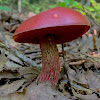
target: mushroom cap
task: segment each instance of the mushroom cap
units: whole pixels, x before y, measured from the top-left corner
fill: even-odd
[[[58,43],[62,43],[71,41],[79,37],[88,31],[90,27],[90,23],[89,22],[84,15],[83,15],[77,11],[73,9],[64,7],[55,7],[57,8],[52,8],[34,16],[26,20],[18,27],[13,36],[13,38],[16,42],[23,43],[33,43],[37,44],[40,43],[41,40],[46,38],[46,36],[51,35],[53,35],[55,38],[55,42]]]

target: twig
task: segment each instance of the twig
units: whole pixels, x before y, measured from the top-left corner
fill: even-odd
[[[64,70],[65,74],[67,76],[68,81],[71,91],[72,94],[71,95],[73,95],[73,92],[72,91],[71,81],[68,75],[68,68],[67,68],[68,66],[65,68],[66,65],[65,65],[64,44],[62,44],[62,53],[63,53],[64,66],[63,66],[63,70]],[[67,70],[66,70],[67,69]]]

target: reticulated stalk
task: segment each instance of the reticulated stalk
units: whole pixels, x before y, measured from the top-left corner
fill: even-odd
[[[45,38],[41,41],[40,46],[42,54],[42,67],[41,72],[38,78],[38,81],[41,81],[39,82],[44,81],[51,81],[52,84],[56,84],[58,81],[60,72],[59,61],[59,56],[57,47],[54,39],[53,36],[50,36]]]

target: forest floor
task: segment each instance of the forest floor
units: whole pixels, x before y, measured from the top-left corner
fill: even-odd
[[[56,86],[54,87],[49,83],[44,82],[40,83],[37,85],[36,79],[40,72],[42,65],[42,57],[41,53],[40,46],[36,44],[18,43],[14,42],[12,38],[13,34],[20,24],[25,20],[30,17],[34,15],[34,14],[30,15],[20,14],[12,14],[6,11],[0,11],[0,41],[0,100],[100,100],[100,36],[96,30],[91,28],[93,31],[93,33],[89,32],[81,37],[73,41],[68,43],[64,43],[64,51],[62,51],[62,44],[57,45],[59,53],[59,57],[61,73],[60,74],[59,80]],[[63,53],[64,55],[66,57],[63,57]],[[63,70],[64,67],[64,72]]]

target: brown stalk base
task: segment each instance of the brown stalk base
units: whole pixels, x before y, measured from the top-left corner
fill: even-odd
[[[59,77],[60,72],[59,61],[59,56],[57,47],[55,41],[54,43],[54,39],[53,36],[49,36],[51,37],[45,38],[41,41],[40,46],[42,54],[42,69],[40,75],[38,76],[38,80],[39,82],[44,81],[50,81],[53,85],[56,84],[57,84]]]

